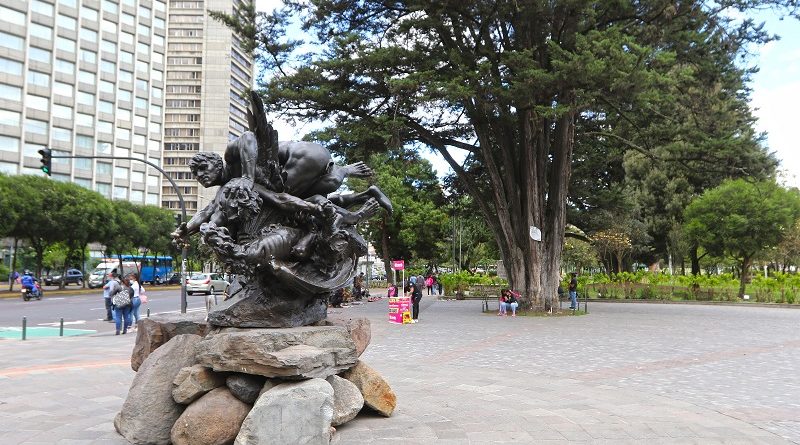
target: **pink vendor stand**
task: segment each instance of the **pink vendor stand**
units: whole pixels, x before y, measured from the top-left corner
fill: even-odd
[[[403,291],[401,285],[399,294],[389,298],[389,305],[388,314],[390,322],[398,324],[409,323],[411,322],[410,311],[411,305],[410,298],[403,296]],[[404,260],[392,260],[392,268],[395,272],[396,277],[396,271],[402,271],[402,279],[401,283],[404,283]]]

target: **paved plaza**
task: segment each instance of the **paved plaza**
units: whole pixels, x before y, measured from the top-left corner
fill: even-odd
[[[481,313],[480,301],[437,301],[425,296],[418,325],[393,325],[386,322],[387,300],[332,311],[372,319],[372,343],[361,358],[386,378],[398,395],[398,407],[391,419],[364,414],[338,429],[334,444],[506,444],[593,443],[626,444],[771,444],[800,443],[800,310],[752,307],[643,304],[590,304],[590,315],[558,317],[499,317]],[[134,374],[128,363],[135,336],[98,336],[25,340],[0,340],[0,444],[126,444],[113,430],[112,419],[121,406]]]

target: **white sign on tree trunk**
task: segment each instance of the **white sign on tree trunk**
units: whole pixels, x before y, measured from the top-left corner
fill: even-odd
[[[533,240],[538,241],[542,241],[542,234],[540,229],[535,226],[531,225],[530,228],[530,236]]]

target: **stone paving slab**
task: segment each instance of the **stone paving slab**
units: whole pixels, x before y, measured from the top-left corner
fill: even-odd
[[[331,311],[372,319],[372,343],[361,358],[383,375],[398,395],[398,408],[390,419],[363,412],[353,421],[338,428],[333,443],[338,444],[772,444],[800,443],[800,330],[800,311],[783,309],[665,305],[592,305],[588,316],[550,318],[534,317],[500,317],[480,313],[481,301],[439,301],[423,297],[420,324],[396,325],[387,323],[386,300]],[[129,365],[134,336],[98,336],[27,340],[0,340],[0,445],[77,444],[127,444],[114,430],[111,420],[121,407],[134,374]]]

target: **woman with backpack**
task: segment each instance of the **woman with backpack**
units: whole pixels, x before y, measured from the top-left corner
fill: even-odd
[[[131,324],[132,307],[133,297],[134,293],[128,276],[124,276],[119,285],[115,287],[111,295],[111,299],[113,306],[116,329],[116,335],[120,335],[120,330],[122,334],[126,334]]]

